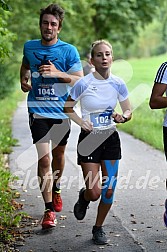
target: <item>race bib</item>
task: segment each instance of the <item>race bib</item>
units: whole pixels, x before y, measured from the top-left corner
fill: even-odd
[[[113,111],[111,110],[105,110],[107,111],[100,112],[90,113],[90,120],[93,124],[93,127],[96,128],[101,129],[106,128],[104,129],[109,128],[111,127],[116,124],[114,122],[112,116]]]
[[[38,85],[38,86],[35,90],[35,96],[37,100],[58,100],[58,98],[55,94],[55,92],[54,85],[50,84],[40,84],[42,85]]]

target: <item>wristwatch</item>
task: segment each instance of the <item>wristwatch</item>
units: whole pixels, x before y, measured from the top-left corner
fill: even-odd
[[[123,123],[127,122],[128,118],[127,120],[127,116],[126,118],[123,114],[122,117],[124,118],[124,122]]]

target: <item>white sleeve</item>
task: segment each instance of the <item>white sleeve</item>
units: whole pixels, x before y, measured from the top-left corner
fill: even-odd
[[[128,97],[128,90],[126,84],[125,85],[124,81],[121,81],[119,88],[119,92],[118,97],[119,102],[121,102],[127,99]]]
[[[82,78],[78,80],[75,84],[70,91],[70,95],[71,97],[74,101],[78,101],[81,97],[81,96],[85,90],[86,90],[88,86],[85,82],[83,78]]]

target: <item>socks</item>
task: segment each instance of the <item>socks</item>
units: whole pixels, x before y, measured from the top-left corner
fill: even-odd
[[[53,189],[52,187],[53,192],[57,192],[60,193],[61,192],[60,185],[61,184],[53,183]]]
[[[49,203],[45,203],[45,211],[49,210],[53,212],[54,212],[54,210],[52,202],[47,202]]]
[[[81,193],[80,197],[81,199],[82,200],[87,203],[91,201],[87,201],[84,196],[85,190]]]

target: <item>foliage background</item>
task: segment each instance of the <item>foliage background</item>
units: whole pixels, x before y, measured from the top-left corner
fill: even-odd
[[[166,22],[167,18],[166,10],[167,4],[165,0],[130,0],[126,1],[122,0],[80,0],[76,1],[72,0],[57,0],[56,2],[65,9],[65,17],[62,30],[60,34],[60,38],[73,44],[78,48],[82,59],[84,59],[90,48],[93,41],[97,39],[108,39],[113,45],[115,59],[120,58],[126,59],[132,57],[148,57],[151,55],[157,55],[166,52],[167,28]],[[19,78],[19,66],[21,62],[23,44],[28,40],[33,39],[40,38],[39,25],[39,10],[53,2],[48,0],[43,1],[39,0],[34,1],[32,0],[17,0],[13,1],[9,0],[0,0],[0,87],[0,98],[4,98],[7,93],[12,92]]]

